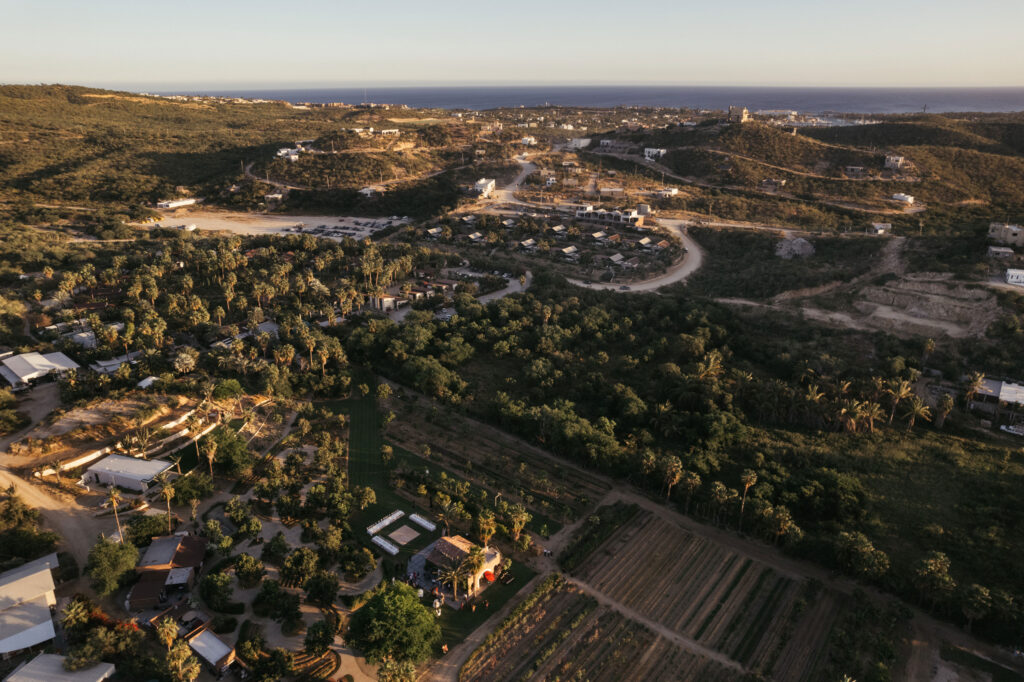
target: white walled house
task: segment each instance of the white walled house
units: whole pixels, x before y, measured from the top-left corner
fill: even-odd
[[[659,159],[664,156],[667,152],[667,150],[662,148],[645,148],[644,155],[647,160],[652,160]]]
[[[915,202],[915,198],[911,195],[903,193],[897,193],[893,194],[891,198],[896,201],[904,203],[912,206]]]
[[[995,222],[991,222],[988,231],[988,237],[994,241],[1002,244],[1019,246],[1024,244],[1024,229],[1019,225]]]
[[[149,460],[119,455],[111,455],[88,467],[82,478],[84,484],[94,483],[109,486],[113,485],[137,492],[144,492],[148,489],[149,485],[158,475],[171,468],[171,463],[158,460]]]
[[[65,670],[64,665],[66,657],[54,654],[42,653],[30,661],[24,663],[4,678],[3,682],[100,682],[111,678],[117,670],[113,664],[101,662],[86,668],[71,671]]]
[[[484,198],[489,197],[495,188],[495,179],[481,178],[474,184],[473,189],[475,193]]]
[[[1015,269],[1011,268],[1006,270],[1006,282],[1013,285],[1024,286],[1024,269]]]

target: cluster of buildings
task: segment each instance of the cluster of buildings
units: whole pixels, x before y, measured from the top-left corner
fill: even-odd
[[[990,222],[987,237],[1001,246],[989,246],[988,255],[995,258],[1008,259],[1015,258],[1016,253],[1012,247],[1024,245],[1024,229],[1020,225],[996,222]],[[1007,268],[1005,272],[1005,280],[1008,284],[1024,286],[1024,269],[1016,268]]]

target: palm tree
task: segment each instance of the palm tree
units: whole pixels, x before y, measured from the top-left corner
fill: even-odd
[[[668,456],[664,461],[664,473],[666,488],[666,498],[670,499],[672,489],[681,479],[684,470],[681,460],[675,456]]]
[[[62,624],[65,629],[72,629],[79,626],[84,625],[89,621],[90,613],[89,609],[85,601],[76,598],[71,600],[62,612]]]
[[[485,565],[485,555],[484,550],[477,546],[473,546],[458,568],[461,570],[463,577],[474,578]],[[468,588],[471,592],[475,591],[477,585],[470,583]]]
[[[438,572],[438,579],[443,583],[450,583],[452,586],[454,599],[458,599],[457,590],[459,581],[464,577],[464,564],[459,564],[441,568]]]
[[[757,481],[757,473],[750,469],[746,469],[741,475],[741,482],[743,486],[743,491],[739,516],[739,523],[738,528],[739,532],[742,532],[742,524],[746,498],[749,490]]]
[[[875,422],[884,418],[884,413],[880,404],[873,401],[869,401],[864,403],[863,404],[863,418],[867,423],[869,433],[873,433]]]
[[[905,412],[905,416],[908,422],[907,430],[910,431],[913,427],[917,419],[922,419],[926,421],[931,421],[931,410],[919,396],[914,395],[910,399],[908,406]]]
[[[945,392],[940,400],[935,424],[937,428],[942,428],[947,417],[952,411],[954,407],[954,401],[951,395]]]
[[[445,535],[448,535],[450,531],[450,524],[454,516],[452,503],[449,501],[442,504],[437,511],[436,514],[438,521],[445,527]]]
[[[974,396],[984,388],[984,375],[975,371],[969,376],[965,394],[966,402],[969,404]]]
[[[113,510],[121,544],[124,544],[124,536],[119,522],[118,509],[119,504],[123,501],[123,496],[119,489],[115,486],[112,485],[108,493],[108,499]]]
[[[161,495],[166,499],[168,516],[168,532],[169,534],[173,531],[172,524],[171,500],[174,498],[175,491],[165,474],[159,482],[162,486]]]
[[[479,515],[477,520],[478,534],[486,549],[489,541],[496,531],[496,523],[493,514],[487,511],[483,511]]]
[[[693,493],[700,487],[702,481],[698,473],[688,471],[683,474],[681,481],[683,488],[686,492],[685,509],[685,513],[688,514]]]
[[[156,624],[155,629],[157,638],[165,647],[169,651],[178,635],[178,628],[174,620],[170,617],[165,617]]]
[[[210,476],[213,477],[213,463],[214,463],[217,450],[217,443],[212,438],[208,438],[204,444],[203,449],[203,454],[208,461]]]
[[[908,381],[894,379],[889,382],[885,391],[890,397],[892,404],[889,423],[892,424],[899,403],[913,395],[913,390],[911,385]]]
[[[528,511],[521,505],[518,504],[511,507],[508,514],[509,521],[512,533],[512,540],[517,542],[524,527],[532,518]]]

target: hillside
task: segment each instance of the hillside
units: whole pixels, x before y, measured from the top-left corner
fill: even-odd
[[[279,147],[293,146],[296,140],[312,139],[336,133],[344,127],[398,127],[418,144],[449,143],[453,136],[443,127],[391,123],[386,111],[356,108],[303,110],[280,102],[252,103],[182,101],[78,87],[58,86],[0,86],[0,189],[8,196],[85,203],[111,202],[132,207],[177,194],[179,187],[195,195],[214,195],[241,179],[244,164],[271,160]],[[406,177],[434,164],[434,158],[420,159],[401,154],[353,155],[336,164],[335,174],[352,185],[384,177]],[[310,169],[307,180],[316,183],[332,173]],[[288,178],[299,180],[293,174],[308,170],[303,165],[289,170]]]

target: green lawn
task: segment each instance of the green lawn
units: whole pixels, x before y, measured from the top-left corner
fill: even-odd
[[[525,564],[513,562],[509,572],[516,578],[508,585],[498,581],[487,588],[477,599],[477,607],[474,612],[468,605],[459,611],[444,607],[439,621],[442,629],[442,644],[447,643],[450,647],[464,639],[505,604],[537,574]],[[484,609],[483,604],[486,599],[488,607]]]

